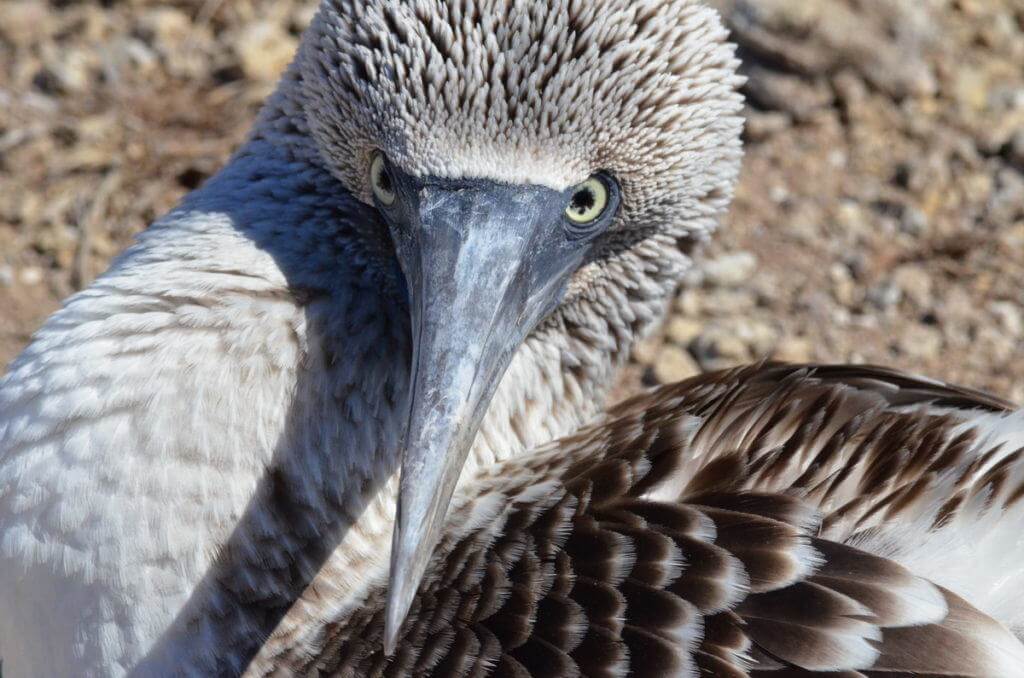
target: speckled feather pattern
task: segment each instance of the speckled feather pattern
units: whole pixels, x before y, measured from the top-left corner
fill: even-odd
[[[571,281],[569,299],[521,346],[492,401],[465,474],[574,431],[598,412],[608,385],[636,339],[656,324],[696,242],[707,236],[732,193],[740,156],[736,61],[715,14],[693,2],[575,4],[382,2],[325,2],[295,61],[262,112],[250,140],[220,173],[159,221],[101,277],[48,321],[0,383],[0,652],[7,675],[237,674],[271,631],[287,626],[289,606],[322,568],[346,571],[325,614],[357,604],[368,583],[384,572],[393,517],[399,405],[408,383],[408,319],[386,227],[367,203],[366,162],[370,147],[382,148],[408,171],[566,184],[599,169],[622,172],[625,216]],[[585,85],[596,67],[622,93],[632,84],[645,93],[610,118],[577,119],[602,124],[585,135],[559,131],[573,91],[595,102]],[[543,73],[561,88],[560,106],[509,107],[534,80],[523,69]],[[645,158],[628,159],[623,138],[645,139],[651,156],[657,130],[663,174],[641,174]],[[406,68],[426,83],[395,100],[392,84],[361,69]],[[544,175],[518,158],[525,147],[544,148]],[[551,50],[560,33],[579,47],[571,57]],[[548,42],[541,52],[526,43],[543,32]],[[450,96],[440,117],[438,82]],[[460,23],[445,29],[425,13]],[[615,125],[636,123],[635,135]],[[466,120],[490,121],[470,130]]]
[[[428,676],[813,676],[1024,676],[1024,647],[1002,626],[954,593],[879,555],[878,530],[887,525],[919,525],[924,536],[958,528],[970,534],[991,513],[1009,523],[1001,537],[1011,537],[1024,509],[1024,449],[1011,449],[987,439],[978,422],[991,415],[1010,419],[1005,402],[878,368],[765,365],[708,375],[637,398],[571,437],[483,472],[464,488],[444,539],[414,604],[396,656],[384,657],[380,650],[383,592],[378,586],[353,614],[306,620],[301,642],[267,645],[248,675]],[[955,582],[956,572],[932,573]],[[315,584],[307,596],[324,597]]]
[[[728,204],[739,167],[741,122],[735,54],[715,13],[692,0],[369,0],[325,0],[289,70],[261,113],[250,139],[223,170],[154,225],[93,284],[51,317],[0,382],[0,650],[5,676],[210,675],[386,671],[418,666],[437,675],[461,662],[468,674],[493,669],[523,675],[543,656],[571,674],[574,662],[616,676],[625,665],[660,676],[712,665],[750,672],[812,656],[846,666],[914,659],[907,647],[935,647],[943,637],[963,656],[998,663],[993,647],[1020,649],[1001,627],[921,578],[926,574],[1006,624],[1024,624],[1015,606],[1021,548],[1016,536],[1021,422],[1003,415],[1000,404],[888,372],[772,370],[720,375],[659,392],[600,417],[605,392],[636,341],[657,324],[695,249]],[[394,508],[402,404],[409,380],[408,312],[386,225],[368,200],[367,164],[376,148],[407,172],[567,187],[600,169],[615,174],[622,186],[622,213],[569,283],[567,299],[518,349],[489,407],[460,483],[446,535],[394,663],[382,662],[376,642]],[[823,601],[818,644],[798,647],[778,630],[805,595]],[[987,565],[986,577],[957,574],[968,534]],[[970,638],[945,633],[957,625],[978,632]]]

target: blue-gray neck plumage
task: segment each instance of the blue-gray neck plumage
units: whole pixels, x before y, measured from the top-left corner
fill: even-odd
[[[0,469],[0,520],[4,529],[0,586],[21,596],[3,606],[14,613],[0,623],[5,640],[46,623],[52,630],[45,643],[11,652],[3,642],[9,672],[26,666],[56,675],[71,667],[139,666],[140,675],[159,674],[189,657],[199,671],[230,668],[250,655],[327,558],[340,558],[354,575],[334,592],[338,601],[357,601],[360,591],[386,574],[403,397],[408,385],[409,339],[403,285],[371,209],[353,199],[338,181],[315,164],[290,156],[271,140],[256,138],[221,173],[148,231],[109,271],[49,321],[0,386],[5,463]],[[580,305],[523,344],[491,404],[465,472],[569,432],[599,409],[607,377],[626,350]],[[36,428],[19,427],[17,418],[53,410],[53,443],[41,445]],[[60,461],[46,473],[42,494],[36,479],[23,471],[57,453]],[[46,599],[81,612],[52,622]],[[569,322],[585,336],[576,339],[562,331]],[[109,620],[82,630],[81,618]],[[60,500],[70,492],[77,498],[73,507]]]

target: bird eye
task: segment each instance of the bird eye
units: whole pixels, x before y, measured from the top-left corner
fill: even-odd
[[[390,206],[396,201],[396,194],[394,184],[391,176],[387,168],[385,158],[382,153],[378,152],[372,158],[370,170],[370,179],[373,192],[378,201],[385,206]]]
[[[609,191],[605,181],[598,176],[594,176],[573,189],[572,196],[565,212],[569,220],[574,224],[583,225],[593,222],[603,215],[609,203]]]

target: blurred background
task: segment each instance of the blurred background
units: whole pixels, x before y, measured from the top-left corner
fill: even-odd
[[[1024,401],[1024,0],[715,0],[740,46],[748,81],[747,159],[735,207],[679,299],[665,332],[640,347],[621,391],[767,356],[793,360],[869,362],[894,365]],[[315,8],[315,0],[0,0],[0,370],[62,298],[88,283],[142,228],[211,175],[244,137],[262,99],[271,91]]]

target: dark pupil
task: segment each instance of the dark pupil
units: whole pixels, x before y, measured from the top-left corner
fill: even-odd
[[[584,215],[596,205],[596,197],[591,189],[585,188],[579,190],[573,195],[571,203],[571,209],[579,215]]]
[[[392,182],[390,176],[382,165],[378,171],[377,182],[379,187],[384,192],[390,194],[393,190]]]

